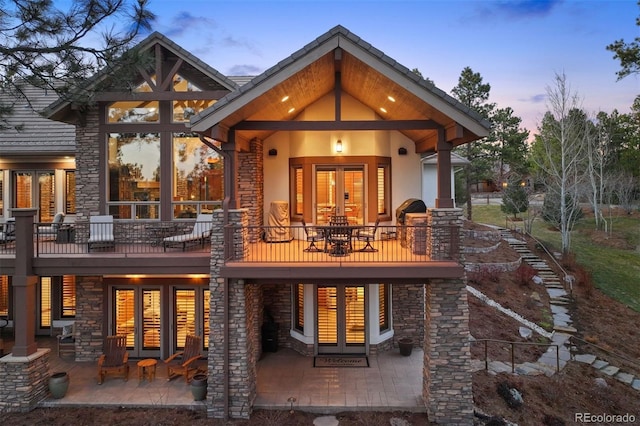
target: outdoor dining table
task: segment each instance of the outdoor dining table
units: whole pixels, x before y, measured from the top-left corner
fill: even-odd
[[[329,253],[330,256],[346,256],[353,251],[353,239],[356,235],[356,230],[363,228],[363,225],[347,224],[341,224],[337,225],[318,225],[314,227],[323,232],[325,240],[325,252]],[[337,230],[343,237],[335,240],[331,240],[331,234],[335,235]]]

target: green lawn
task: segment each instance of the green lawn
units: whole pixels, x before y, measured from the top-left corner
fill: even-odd
[[[625,239],[635,246],[636,250],[624,250],[596,245],[584,232],[595,229],[594,219],[582,219],[572,233],[571,251],[575,253],[577,261],[591,272],[596,286],[609,296],[618,300],[635,310],[640,312],[640,220],[626,217],[621,217],[613,219],[613,230],[624,235]],[[473,205],[473,222],[505,226],[505,215],[497,205]],[[536,219],[531,233],[551,250],[560,251],[561,241],[559,232],[550,230],[548,226],[540,219]]]

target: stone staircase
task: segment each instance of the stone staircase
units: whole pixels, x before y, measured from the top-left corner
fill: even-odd
[[[510,374],[513,370],[518,375],[545,375],[550,376],[566,366],[567,362],[571,360],[588,364],[605,375],[614,378],[640,392],[640,378],[625,372],[592,354],[575,354],[576,348],[570,343],[570,339],[577,331],[573,325],[568,306],[571,302],[570,297],[563,285],[561,280],[545,261],[529,250],[525,241],[515,238],[510,230],[503,228],[499,228],[502,238],[521,256],[522,260],[535,269],[550,298],[550,308],[553,319],[553,329],[552,344],[558,345],[558,349],[553,345],[535,362],[527,362],[513,366],[509,363],[498,361],[490,361],[488,366],[490,371],[497,373],[505,372]],[[484,368],[484,362],[480,361],[476,367]]]

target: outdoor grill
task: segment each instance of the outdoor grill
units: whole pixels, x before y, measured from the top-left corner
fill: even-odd
[[[404,225],[406,213],[426,213],[427,208],[424,202],[420,199],[410,198],[403,202],[396,210],[396,221],[397,225]]]

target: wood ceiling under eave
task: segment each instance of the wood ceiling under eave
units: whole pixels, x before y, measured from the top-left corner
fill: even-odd
[[[334,59],[334,52],[330,52],[283,81],[233,113],[225,119],[223,125],[230,127],[242,121],[286,121],[295,119],[298,114],[311,104],[334,90],[336,79],[336,68],[340,70],[342,91],[350,95],[374,111],[383,120],[433,120],[447,128],[449,137],[455,146],[477,138],[465,129],[461,129],[454,121],[415,95],[375,69],[347,53],[343,52],[339,64]],[[416,143],[416,150],[420,152],[435,151],[437,132],[433,130],[403,130],[402,133]],[[238,135],[243,141],[255,138],[263,140],[275,132],[271,130],[247,130]],[[281,100],[286,96],[290,97],[285,103]],[[388,96],[394,97],[395,102],[389,101]],[[380,107],[384,107],[388,113],[381,112]],[[295,112],[289,112],[291,107],[295,107]]]

